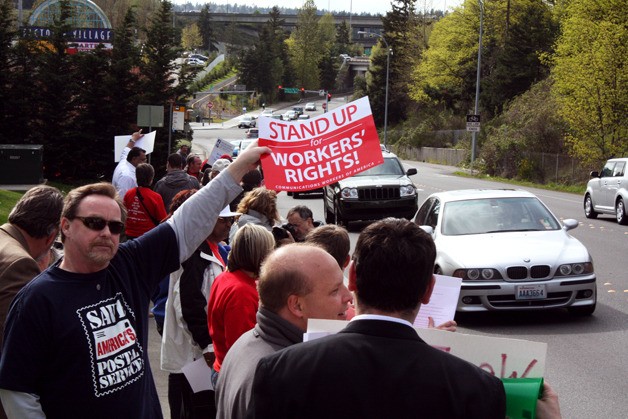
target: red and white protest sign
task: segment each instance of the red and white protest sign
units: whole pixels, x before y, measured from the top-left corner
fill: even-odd
[[[297,191],[316,189],[356,174],[383,163],[383,159],[376,129],[367,96],[312,119],[292,121],[281,121],[269,118],[261,117],[259,121],[259,145],[271,147],[272,151],[270,155],[263,156],[261,161],[264,174],[264,181],[267,188],[276,190]]]

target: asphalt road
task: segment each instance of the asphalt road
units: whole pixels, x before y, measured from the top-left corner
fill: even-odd
[[[465,333],[522,339],[548,343],[548,348],[545,379],[559,392],[563,418],[613,418],[626,417],[626,396],[628,392],[628,359],[624,356],[628,342],[626,327],[628,319],[628,279],[624,257],[628,254],[628,227],[617,225],[612,217],[601,217],[597,220],[588,220],[582,214],[582,196],[523,187],[539,196],[559,219],[573,218],[579,221],[579,227],[569,233],[584,243],[593,257],[598,283],[598,300],[596,312],[590,317],[571,317],[564,309],[529,313],[486,313],[458,315],[459,331]],[[419,173],[412,178],[419,189],[419,203],[423,202],[428,195],[437,191],[473,188],[513,188],[512,185],[463,177],[454,175],[456,168],[409,161],[404,161],[405,168],[416,167]],[[303,203],[312,209],[316,219],[323,219],[322,195],[311,195],[301,199],[294,199],[281,192],[279,196],[279,209],[284,218],[290,206]],[[353,248],[360,231],[367,223],[350,224],[350,234]]]
[[[531,313],[483,313],[456,317],[461,333],[500,336],[548,343],[545,379],[559,392],[563,418],[626,418],[628,386],[628,359],[625,355],[628,338],[626,327],[628,319],[628,277],[624,258],[628,253],[628,227],[617,225],[612,217],[602,216],[596,220],[587,220],[582,213],[582,196],[523,187],[541,198],[559,219],[576,218],[580,226],[569,233],[584,243],[593,257],[598,283],[598,300],[596,312],[591,317],[572,317],[564,309]],[[471,188],[513,188],[512,185],[453,175],[457,168],[407,161],[403,162],[408,167],[416,167],[419,173],[412,178],[419,189],[419,203],[435,191]],[[193,148],[199,151],[211,147],[216,138],[240,138],[244,131],[225,125],[224,129],[208,128],[196,130]],[[291,206],[302,204],[309,206],[317,219],[324,219],[321,195],[310,195],[296,200],[280,192],[278,205],[280,213],[284,218]],[[149,349],[163,409],[167,413],[166,376],[159,371],[159,357],[158,340],[151,339]],[[352,251],[360,231],[367,223],[355,223],[350,226]]]

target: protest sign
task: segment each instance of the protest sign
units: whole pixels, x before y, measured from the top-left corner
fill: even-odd
[[[207,162],[211,165],[223,155],[227,154],[227,155],[231,156],[233,152],[234,146],[233,144],[225,140],[221,139],[217,139],[215,144],[208,158]]]
[[[154,145],[156,136],[156,130],[151,132],[143,135],[140,139],[135,142],[135,146],[145,150],[147,155],[152,153],[154,149]],[[125,147],[128,143],[131,138],[131,135],[122,135],[114,137],[114,161],[119,163],[121,154]]]
[[[291,191],[295,192],[319,188],[356,174],[383,163],[383,159],[376,129],[367,96],[314,118],[305,120],[284,121],[268,118],[259,118],[259,145],[271,147],[272,153],[261,158],[265,184],[268,189]]]
[[[499,378],[539,378],[544,376],[547,347],[546,343],[495,337],[471,335],[434,329],[415,328],[420,337],[428,344],[465,360],[473,364]],[[322,337],[326,335],[336,333],[346,326],[348,321],[312,319],[308,319],[308,332],[304,336],[304,341]]]

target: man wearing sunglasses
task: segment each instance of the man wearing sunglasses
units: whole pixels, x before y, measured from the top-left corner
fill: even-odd
[[[150,298],[161,279],[179,267],[211,233],[222,209],[241,192],[240,181],[243,175],[256,167],[262,154],[271,151],[265,147],[250,147],[232,165],[183,204],[170,219],[137,239],[120,244],[120,238],[126,217],[125,209],[112,184],[102,183],[84,186],[67,193],[60,224],[65,253],[64,258],[25,286],[12,303],[6,325],[4,348],[0,360],[0,396],[9,417],[49,418],[86,417],[161,418],[162,414],[148,359],[148,313]]]

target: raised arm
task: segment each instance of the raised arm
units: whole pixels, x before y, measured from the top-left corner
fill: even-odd
[[[221,210],[225,208],[242,190],[239,183],[242,178],[247,172],[256,168],[262,155],[271,151],[266,147],[259,147],[255,143],[250,146],[224,171],[185,202],[168,221],[175,232],[178,241],[180,261],[186,260],[194,251],[211,233]]]

